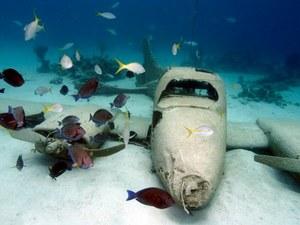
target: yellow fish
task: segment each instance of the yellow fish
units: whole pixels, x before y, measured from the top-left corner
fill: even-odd
[[[117,71],[114,73],[116,74],[120,73],[122,70],[127,69],[129,71],[133,72],[135,74],[141,74],[145,72],[145,71],[144,67],[140,64],[136,62],[134,62],[127,64],[122,63],[120,60],[116,59],[117,63],[118,63],[119,67]]]
[[[48,105],[44,106],[43,110],[41,110],[45,113],[50,112],[54,112],[59,113],[63,111],[63,106],[61,104],[55,103],[57,104]]]
[[[194,134],[201,136],[211,136],[214,132],[212,128],[210,126],[206,125],[203,125],[195,129],[193,128],[189,128],[185,127],[185,128],[188,132],[188,136],[186,137],[190,137],[193,133]]]

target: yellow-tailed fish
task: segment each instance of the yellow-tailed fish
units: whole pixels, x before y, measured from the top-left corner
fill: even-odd
[[[33,21],[26,25],[25,25],[24,29],[25,33],[25,41],[28,41],[35,38],[37,33],[41,31],[42,30],[44,30],[44,26],[42,25],[40,25],[40,20],[41,22],[40,18],[38,18],[35,14],[34,12],[34,15],[35,17]]]
[[[97,16],[100,16],[106,19],[111,19],[109,20],[116,19],[116,17],[113,13],[109,12],[99,12],[98,11]]]
[[[57,103],[56,104],[48,105],[44,106],[43,111],[45,113],[50,112],[54,112],[59,113],[63,111],[63,106],[61,104]]]
[[[210,136],[214,133],[214,131],[210,126],[206,125],[202,125],[197,128],[196,129],[192,128],[185,127],[185,128],[188,132],[188,136],[186,137],[189,137],[194,134],[197,135],[205,137]]]
[[[134,73],[135,74],[141,74],[145,72],[145,71],[144,67],[140,64],[136,62],[134,62],[127,64],[122,63],[120,60],[116,59],[117,63],[118,63],[119,67],[117,71],[116,70],[115,74],[121,73],[120,72],[125,69]]]
[[[172,48],[171,50],[173,55],[176,56],[177,55],[179,48],[180,50],[181,44],[179,43],[173,43]]]

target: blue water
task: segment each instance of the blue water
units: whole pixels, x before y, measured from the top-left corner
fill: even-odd
[[[0,24],[1,28],[0,47],[8,43],[29,44],[24,42],[21,29],[13,24],[12,20],[18,20],[25,24],[33,19],[33,9],[40,16],[47,32],[39,34],[35,42],[55,46],[60,45],[68,40],[75,42],[82,46],[91,46],[100,41],[105,42],[108,46],[124,48],[126,42],[140,43],[141,39],[148,35],[152,35],[155,41],[155,47],[169,50],[170,43],[181,38],[197,41],[205,52],[219,52],[231,50],[238,50],[251,51],[270,57],[280,58],[289,53],[300,51],[299,39],[300,33],[300,23],[299,14],[300,2],[296,0],[279,1],[265,0],[244,1],[232,0],[225,1],[187,0],[183,2],[176,0],[163,1],[157,0],[145,1],[135,0],[125,1],[119,0],[120,6],[112,10],[111,7],[116,1],[107,0],[103,1],[82,1],[78,0],[70,1],[65,0],[57,1],[46,0],[40,1],[13,0],[1,2],[1,15]],[[110,21],[94,16],[99,11],[111,11],[117,15],[117,20]],[[115,39],[105,30],[112,27],[119,33]],[[235,18],[236,22],[232,23],[225,21],[230,17]]]

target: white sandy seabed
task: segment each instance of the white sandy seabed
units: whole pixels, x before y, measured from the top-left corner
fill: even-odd
[[[148,187],[162,187],[155,174],[151,173],[151,157],[149,151],[137,146],[131,145],[125,150],[117,154],[104,158],[96,158],[94,167],[88,170],[76,169],[63,173],[55,182],[48,174],[48,166],[54,161],[49,157],[31,152],[32,144],[12,139],[5,130],[1,129],[0,134],[1,151],[0,164],[0,178],[1,182],[0,197],[0,225],[7,225],[78,225],[135,225],[208,224],[214,225],[219,224],[238,225],[271,224],[275,225],[300,224],[300,188],[288,175],[253,161],[254,153],[244,150],[234,150],[226,153],[226,160],[225,173],[216,194],[210,204],[204,209],[194,212],[192,216],[187,215],[182,209],[176,206],[163,210],[143,205],[136,201],[125,201],[127,197],[127,188],[136,191]],[[232,83],[236,82],[238,74],[222,74],[227,86],[228,106],[228,117],[230,121],[249,121],[254,122],[257,117],[278,117],[300,119],[300,108],[293,106],[289,106],[283,109],[271,104],[251,103],[244,105],[230,96],[238,94],[236,90],[230,88]],[[59,94],[60,85],[52,85],[53,92],[40,97],[33,94],[34,89],[41,85],[49,86],[49,81],[54,75],[41,75],[29,70],[26,77],[27,81],[25,85],[19,88],[12,88],[1,82],[1,87],[6,87],[6,93],[0,96],[0,100],[6,98],[44,102],[59,102],[65,104],[87,104],[84,99],[76,103],[71,96],[63,96]],[[152,110],[152,100],[142,95],[131,95],[127,105],[132,114],[150,117]],[[114,96],[99,96],[91,98],[90,103],[108,106]],[[19,154],[23,154],[26,166],[21,172],[13,167]],[[134,81],[128,80],[113,82],[113,84],[134,86]],[[296,102],[299,98],[300,91],[288,96]],[[74,87],[69,84],[71,94],[77,93]],[[64,78],[64,84],[71,83]]]

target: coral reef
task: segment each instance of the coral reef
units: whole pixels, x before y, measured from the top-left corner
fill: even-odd
[[[37,72],[42,73],[49,73],[51,71],[50,66],[50,61],[45,59],[46,54],[48,50],[48,47],[46,46],[42,46],[36,46],[34,49],[34,53],[36,54],[37,58],[41,65],[37,68]]]

